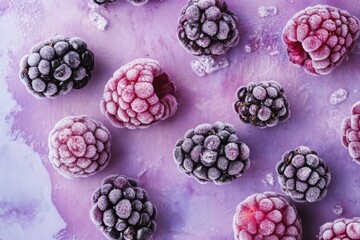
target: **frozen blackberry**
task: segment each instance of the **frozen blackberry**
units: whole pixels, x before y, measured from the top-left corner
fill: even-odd
[[[302,240],[302,227],[300,218],[298,216],[296,208],[282,195],[272,192],[266,192],[264,193],[251,195],[238,205],[233,220],[233,227],[235,240],[255,240],[259,239],[284,240]]]
[[[318,157],[317,153],[304,146],[300,146],[294,150],[286,152],[283,156],[281,161],[277,164],[276,168],[278,175],[278,180],[282,190],[286,194],[295,201],[300,202],[314,202],[322,200],[326,195],[328,186],[330,182],[331,178],[330,172],[324,161]]]
[[[318,240],[359,240],[360,238],[360,218],[356,217],[352,219],[346,219],[344,218],[335,220],[334,222],[330,222],[326,223],[320,227],[320,231],[319,235]]]
[[[299,12],[288,22],[283,31],[282,37],[284,42],[287,46],[288,55],[291,62],[297,65],[304,67],[305,71],[311,74],[318,75],[323,75],[328,74],[341,64],[354,47],[360,33],[360,25],[359,21],[355,16],[351,16],[348,12],[335,7],[324,5],[315,5],[307,8]]]
[[[227,9],[226,3],[221,0],[190,0],[186,6],[182,9],[177,32],[179,41],[184,48],[192,54],[197,56],[204,55],[220,55],[226,52],[231,48],[236,46],[239,41],[239,34],[237,28],[237,17]]]
[[[195,179],[201,183],[213,182],[217,185],[227,183],[242,175],[250,166],[249,154],[250,152],[249,148],[246,144],[239,141],[234,128],[231,124],[219,122],[214,123],[216,124],[201,124],[196,127],[186,132],[184,138],[183,138],[177,142],[173,154],[174,159],[180,171]]]
[[[178,104],[175,95],[176,89],[174,84],[163,71],[157,61],[150,59],[143,59],[137,59],[123,66],[115,72],[106,85],[100,107],[101,112],[106,116],[115,127],[132,129],[139,128],[145,128],[158,121],[167,119],[175,114]]]
[[[342,142],[344,146],[348,149],[350,155],[356,163],[360,164],[360,101],[359,101],[352,106],[352,113],[351,117],[347,117],[343,119],[341,126],[342,136]]]
[[[50,161],[56,170],[62,175],[67,178],[80,177],[86,177],[92,175],[106,167],[110,158],[111,135],[108,129],[100,122],[85,115],[73,116],[62,118],[54,127],[50,133],[48,142],[49,148],[49,157]]]
[[[290,115],[289,103],[287,99],[283,89],[280,84],[274,81],[262,81],[264,82],[256,83],[251,82],[244,86],[240,87],[237,91],[237,96],[238,100],[234,105],[235,110],[239,115],[240,118],[243,122],[248,123],[261,128],[272,127],[278,124],[278,122],[287,120]]]
[[[78,90],[86,86],[91,77],[94,66],[94,55],[87,47],[85,41],[78,37],[68,38],[59,35],[39,43],[35,45],[30,49],[30,53],[22,58],[20,65],[20,77],[30,93],[39,98],[49,97],[52,98],[68,93],[72,89]]]
[[[93,223],[94,223],[107,239],[126,240],[147,240],[151,239],[152,235],[156,228],[156,223],[155,221],[157,213],[156,207],[150,202],[147,192],[143,188],[139,187],[137,182],[134,180],[121,175],[111,175],[103,180],[101,187],[96,190],[92,197],[92,208],[90,214]]]

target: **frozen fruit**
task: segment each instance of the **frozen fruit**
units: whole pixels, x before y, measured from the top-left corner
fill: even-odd
[[[302,240],[302,230],[301,221],[298,216],[296,208],[282,195],[272,192],[264,192],[266,193],[255,194],[248,197],[237,206],[233,221],[233,225],[235,240],[254,240],[258,239],[291,240]]]
[[[101,187],[94,192],[92,198],[92,208],[90,214],[93,223],[94,223],[107,239],[130,240],[147,240],[151,239],[152,235],[156,228],[156,218],[157,212],[156,208],[149,200],[148,194],[143,188],[139,187],[137,182],[134,180],[121,175],[111,175],[103,180]]]
[[[110,158],[111,135],[109,131],[101,122],[84,115],[74,116],[66,117],[57,122],[49,135],[48,146],[49,144],[49,157],[50,161],[56,170],[62,175],[67,178],[82,177],[86,177],[92,175],[106,167]]]
[[[20,77],[30,93],[39,98],[47,97],[52,98],[68,93],[72,89],[78,90],[86,86],[91,77],[94,66],[94,55],[87,47],[85,41],[78,37],[68,38],[59,35],[34,45],[30,50],[30,53],[22,58],[20,65]]]
[[[348,149],[350,155],[356,163],[360,164],[360,102],[356,102],[352,107],[352,115],[353,116],[344,118],[341,124],[342,140],[343,145]]]
[[[173,152],[174,159],[180,171],[194,178],[201,183],[213,182],[216,184],[222,184],[227,183],[242,175],[250,166],[249,153],[249,148],[246,144],[239,141],[234,128],[231,124],[219,122],[214,123],[216,124],[201,124],[194,128],[186,132],[184,138],[178,141]]]
[[[322,200],[326,195],[328,186],[330,182],[331,178],[330,172],[323,159],[320,158],[317,153],[304,146],[300,146],[294,150],[286,152],[282,157],[282,161],[278,162],[276,168],[278,175],[278,180],[282,190],[286,194],[295,201],[300,202],[313,202]]]
[[[135,6],[140,6],[145,4],[150,0],[127,0],[127,1]],[[102,5],[100,4],[105,4],[117,1],[115,0],[92,0],[96,3]]]
[[[239,115],[240,120],[246,123],[249,123],[260,128],[271,127],[275,126],[278,122],[285,121],[290,116],[289,103],[286,97],[283,89],[280,84],[274,81],[262,81],[264,82],[256,83],[251,82],[244,86],[240,87],[237,92],[237,96],[238,100],[234,105],[235,110]]]
[[[359,240],[360,238],[360,218],[356,217],[352,219],[346,219],[344,218],[335,220],[334,222],[330,222],[326,223],[320,227],[320,231],[319,235],[318,240]]]
[[[231,48],[236,46],[239,41],[239,34],[237,28],[237,17],[227,9],[226,3],[221,0],[190,0],[187,5],[183,8],[179,20],[178,31],[178,38],[182,46],[188,51],[194,55],[198,56],[201,55],[220,55],[225,53]]]
[[[355,16],[351,16],[348,12],[335,7],[324,5],[315,5],[299,12],[288,22],[283,31],[282,37],[284,42],[287,46],[287,50],[290,61],[297,65],[303,66],[306,72],[316,75],[323,75],[328,74],[341,64],[352,50],[359,35],[360,26],[359,21]]]
[[[153,59],[137,59],[123,66],[115,72],[113,76],[106,85],[100,107],[101,111],[110,121],[115,126],[121,128],[125,127],[130,129],[141,128],[145,128],[154,123],[160,120],[164,120],[174,115],[177,109],[178,104],[174,95],[176,90],[174,84],[162,70],[158,62]]]

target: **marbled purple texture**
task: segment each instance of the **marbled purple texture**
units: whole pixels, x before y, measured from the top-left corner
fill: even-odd
[[[263,184],[262,179],[269,173],[275,174],[275,166],[284,152],[300,145],[306,145],[315,150],[327,163],[332,173],[332,181],[326,198],[320,202],[308,204],[296,204],[303,222],[304,239],[315,239],[321,224],[338,218],[331,210],[337,203],[344,207],[343,217],[360,217],[360,166],[353,162],[340,141],[340,123],[344,117],[349,116],[352,104],[360,99],[359,75],[359,47],[342,66],[327,76],[312,76],[289,63],[285,47],[280,40],[282,28],[294,13],[312,4],[323,3],[340,7],[360,17],[360,1],[258,0],[227,1],[230,9],[239,17],[240,43],[228,53],[231,67],[200,79],[191,69],[190,62],[194,58],[181,47],[176,37],[177,19],[186,0],[153,0],[141,7],[135,7],[125,1],[119,1],[108,6],[104,16],[111,22],[106,31],[101,32],[90,22],[87,0],[8,0],[0,0],[0,7],[0,112],[1,116],[0,141],[0,239],[8,240],[37,239],[102,239],[102,235],[90,221],[89,212],[91,205],[90,196],[105,176],[117,173],[139,179],[141,184],[149,193],[153,203],[159,207],[158,227],[153,240],[233,240],[232,219],[237,204],[251,194],[270,190],[280,192],[278,182],[274,186]],[[158,60],[177,86],[179,109],[174,117],[144,130],[126,130],[113,128],[99,110],[99,104],[105,84],[115,70],[124,64],[139,57],[149,57]],[[38,100],[28,93],[18,77],[19,61],[32,45],[55,34],[83,37],[95,54],[96,65],[93,77],[88,86],[81,90],[53,100]],[[172,158],[173,147],[186,130],[204,122],[212,123],[218,120],[234,124],[241,140],[248,144],[251,150],[252,166],[241,178],[225,186],[201,185],[178,171]],[[68,180],[59,175],[48,162],[47,136],[54,124],[63,117],[77,114],[86,114],[104,122],[113,135],[112,158],[107,168],[90,178]],[[259,82],[265,80],[275,80],[281,83],[291,104],[291,116],[288,121],[268,129],[258,129],[240,122],[233,108],[237,88],[251,81]],[[349,96],[344,103],[334,106],[329,103],[330,94],[341,87],[349,91]],[[273,17],[261,18],[257,12],[261,5],[278,7],[278,13]],[[252,45],[260,48],[252,53],[246,53],[248,40],[253,38]]]

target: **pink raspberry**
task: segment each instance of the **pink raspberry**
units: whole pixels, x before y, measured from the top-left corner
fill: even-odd
[[[355,43],[359,36],[359,30],[360,28],[359,21],[355,16],[351,16],[348,12],[335,7],[324,5],[315,5],[299,12],[288,22],[283,31],[282,37],[284,42],[287,46],[288,55],[291,62],[297,65],[303,66],[306,72],[316,75],[324,75],[328,74],[341,64],[343,60],[347,57],[354,47]]]
[[[301,240],[302,230],[301,221],[297,214],[296,208],[291,204],[288,201],[284,196],[273,192],[266,192],[259,194],[254,194],[248,197],[238,205],[233,220],[233,227],[235,240]]]
[[[359,101],[352,106],[352,115],[353,116],[344,118],[341,124],[342,138],[342,142],[344,146],[348,148],[349,154],[354,160],[356,163],[360,164],[360,101]]]
[[[80,177],[86,177],[92,175],[106,167],[110,158],[111,135],[109,131],[102,123],[82,114],[81,116],[74,116],[66,117],[57,122],[56,124],[49,134],[49,158],[55,169],[62,175],[67,178]]]
[[[343,218],[342,219],[338,219],[333,222],[330,222],[326,223],[320,227],[320,231],[318,239],[321,240],[356,240],[360,239],[360,218],[347,219]]]
[[[132,129],[139,128],[145,128],[154,123],[160,120],[164,120],[174,115],[177,109],[178,104],[174,95],[176,90],[173,82],[169,80],[167,74],[162,71],[158,62],[154,60],[142,58],[143,59],[137,59],[123,66],[114,73],[112,78],[106,84],[102,100],[100,106],[101,111],[110,121],[115,127]]]

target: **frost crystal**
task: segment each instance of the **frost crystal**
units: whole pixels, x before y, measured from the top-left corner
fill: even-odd
[[[269,29],[259,29],[256,33],[249,36],[248,43],[245,45],[244,50],[246,53],[250,53],[255,52],[260,49],[264,51],[271,56],[274,56],[279,54],[279,44],[280,34],[276,32],[274,32]]]
[[[258,13],[260,16],[260,17],[264,18],[271,17],[277,14],[277,8],[274,6],[264,7],[266,6],[260,6],[258,9]]]
[[[191,64],[193,70],[198,76],[203,77],[207,74],[210,74],[219,70],[222,69],[229,67],[229,63],[228,59],[222,56],[216,56],[218,57],[210,56],[202,56],[197,59],[192,61]]]
[[[332,93],[330,98],[330,102],[332,105],[336,105],[346,100],[347,96],[347,94],[348,94],[346,90],[342,88],[339,89]]]
[[[267,173],[269,174],[266,174],[262,181],[264,183],[268,185],[274,186],[275,182],[273,176],[273,174],[271,173]]]
[[[99,30],[104,31],[108,24],[108,22],[106,18],[101,15],[101,14],[96,11],[90,11],[90,16],[89,14],[90,19],[93,23]]]
[[[340,216],[342,215],[343,211],[343,209],[341,205],[340,204],[336,204],[333,208],[332,211],[335,215]]]

